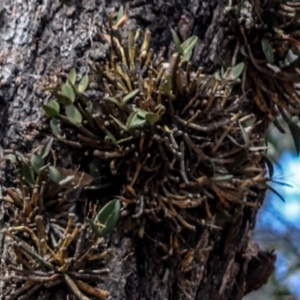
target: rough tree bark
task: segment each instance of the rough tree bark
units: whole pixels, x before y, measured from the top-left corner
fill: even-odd
[[[117,8],[125,1],[85,0],[52,0],[30,0],[22,1],[2,0],[0,6],[0,126],[1,152],[15,142],[26,149],[31,149],[33,143],[38,143],[41,138],[37,132],[42,129],[40,105],[45,97],[39,88],[41,84],[52,79],[55,73],[69,71],[74,65],[83,75],[86,71],[86,62],[88,58],[98,59],[104,55],[104,50],[97,38],[97,29],[101,26],[104,8]],[[205,226],[196,232],[188,232],[186,249],[195,249],[193,265],[194,269],[190,274],[190,280],[193,285],[193,299],[210,300],[239,300],[246,294],[258,288],[266,282],[273,269],[275,257],[272,253],[261,251],[251,239],[251,231],[255,225],[256,211],[249,208],[238,208],[232,221],[225,224],[220,232]],[[167,1],[157,0],[130,0],[130,16],[143,28],[149,27],[153,33],[152,44],[154,48],[172,45],[170,28],[177,28],[181,38],[185,39],[191,35],[197,35],[199,39],[193,58],[195,63],[204,67],[206,74],[214,71],[218,62],[218,54],[226,45],[226,37],[222,23],[226,1],[208,0],[199,1],[193,0],[178,1],[174,0]],[[110,238],[110,247],[113,251],[113,257],[109,263],[111,279],[98,285],[110,291],[111,299],[177,299],[177,292],[180,287],[180,275],[177,279],[172,277],[173,262],[163,265],[157,261],[158,251],[154,241],[146,238],[142,239],[125,235],[117,230]],[[158,236],[163,228],[153,227],[152,229]],[[264,196],[261,192],[258,201],[262,203]],[[230,56],[234,49],[226,49]],[[52,299],[56,299],[57,295],[52,294]]]

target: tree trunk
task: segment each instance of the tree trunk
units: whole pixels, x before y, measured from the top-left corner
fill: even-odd
[[[131,222],[122,221],[120,225],[110,237],[109,244],[113,255],[107,266],[110,270],[108,278],[99,283],[99,287],[109,291],[111,299],[166,299],[237,300],[266,283],[274,268],[275,254],[261,251],[251,238],[251,231],[255,225],[256,209],[238,206],[234,211],[232,221],[222,223],[222,229],[215,229],[208,225],[200,227],[194,232],[188,231],[184,233],[185,240],[184,253],[161,260],[161,249],[158,242],[169,229],[151,222],[147,223],[143,239],[124,232]],[[104,9],[118,8],[125,1],[104,1],[100,0],[40,1],[34,0],[20,1],[2,0],[0,6],[0,76],[1,80],[0,103],[0,132],[2,152],[16,144],[23,149],[30,149],[44,137],[40,105],[45,99],[45,95],[40,88],[43,84],[56,80],[55,74],[68,71],[75,66],[81,75],[87,72],[87,59],[97,60],[105,56],[105,48],[98,40],[97,32],[103,22]],[[170,51],[174,48],[170,28],[176,29],[182,41],[193,34],[199,39],[192,58],[195,64],[204,68],[204,73],[213,74],[219,62],[219,54],[225,50],[230,58],[234,49],[227,48],[226,34],[223,27],[225,2],[221,0],[151,1],[127,1],[130,6],[130,18],[134,20],[144,29],[148,27],[152,33],[152,48],[157,49],[164,45]],[[65,295],[63,291],[57,292],[43,292],[43,296],[56,300],[60,295]],[[260,191],[257,201],[263,203],[264,192]],[[185,266],[182,261],[188,258],[187,254],[191,254],[191,261]],[[6,295],[4,286],[1,294]],[[4,255],[1,264],[4,269]],[[44,299],[41,294],[38,299]]]

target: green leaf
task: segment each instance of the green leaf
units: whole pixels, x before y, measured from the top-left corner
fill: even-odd
[[[133,98],[139,93],[139,89],[136,89],[134,90],[129,93],[124,97],[122,99],[122,105],[126,104],[127,102]]]
[[[25,180],[29,186],[33,187],[35,183],[34,174],[33,170],[29,164],[23,164],[22,167],[22,174]]]
[[[244,62],[241,62],[239,63],[232,68],[229,75],[230,76],[230,80],[234,80],[233,81],[240,77],[240,76],[242,73],[244,69],[244,64],[245,66]]]
[[[39,152],[39,153],[44,160],[48,155],[50,152],[52,146],[53,140],[53,138],[50,138],[50,140],[49,138],[43,147]]]
[[[126,123],[126,127],[130,129],[133,129],[141,126],[146,123],[146,120],[138,117],[138,111],[133,111],[129,116]]]
[[[61,134],[59,129],[58,127],[58,123],[59,123],[57,119],[56,118],[52,118],[50,122],[50,125],[52,132],[56,138],[61,138]]]
[[[146,110],[139,108],[135,108],[134,110],[138,112],[138,116],[143,119],[145,119],[146,115],[148,112]]]
[[[75,100],[75,94],[73,88],[68,84],[64,84],[61,89],[61,94],[66,97],[73,103]]]
[[[45,164],[43,159],[42,156],[36,153],[35,153],[31,156],[30,161],[31,165],[33,169],[36,173],[39,173],[40,170],[44,165]]]
[[[52,101],[51,101],[47,104],[46,105],[42,105],[44,112],[48,117],[55,117],[59,114],[60,108],[60,106],[58,102],[54,100]]]
[[[57,183],[59,183],[61,180],[61,176],[59,170],[52,166],[49,166],[48,170],[50,179],[54,182]]]
[[[15,164],[17,161],[16,155],[14,154],[8,154],[4,156],[2,160],[1,158],[1,161],[5,160],[9,160],[12,164]]]
[[[239,126],[242,133],[243,138],[245,143],[245,147],[248,148],[250,144],[250,140],[249,135],[246,131],[244,127],[242,125],[240,121],[238,122],[239,124]]]
[[[290,121],[289,123],[288,121],[288,126],[291,132],[294,142],[296,148],[296,152],[297,156],[299,155],[300,151],[300,145],[299,141],[300,135],[300,127],[294,122]]]
[[[70,122],[76,125],[78,125],[82,123],[82,116],[78,109],[72,104],[65,106],[65,108],[67,117]]]
[[[124,9],[123,5],[121,5],[118,11],[117,17],[117,21],[119,21],[124,14]]]
[[[118,199],[114,199],[107,203],[99,212],[95,218],[93,222],[94,225],[94,229],[92,226],[92,228],[94,232],[97,237],[104,237],[111,233],[113,229],[114,229],[119,218],[121,206],[120,202]]]
[[[110,115],[111,118],[118,124],[120,128],[126,131],[129,129],[120,121],[116,118],[114,116]]]
[[[75,67],[74,69],[73,67],[68,75],[68,80],[74,85],[76,81],[76,72]]]
[[[153,125],[159,121],[159,115],[158,115],[154,113],[147,113],[145,116],[146,121],[152,125]]]
[[[182,49],[180,45],[180,40],[176,32],[174,31],[176,30],[171,29],[171,33],[172,33],[173,40],[175,44],[176,51],[180,54],[182,54],[183,53]]]
[[[87,88],[89,84],[89,79],[88,75],[84,75],[80,82],[78,86],[78,91],[81,93],[83,93]]]
[[[121,109],[122,105],[116,98],[112,97],[108,97],[104,99],[107,100],[115,104],[119,107],[120,107]]]
[[[195,46],[197,42],[198,38],[197,36],[192,36],[190,37],[181,44],[181,48],[184,54],[185,53],[192,51]]]
[[[273,64],[274,62],[274,54],[272,46],[268,40],[267,39],[263,39],[261,40],[262,48],[262,49],[264,53],[265,57],[267,60],[269,64]]]
[[[114,135],[107,129],[105,129],[105,131],[107,135],[113,143],[113,144],[117,146],[117,141]]]

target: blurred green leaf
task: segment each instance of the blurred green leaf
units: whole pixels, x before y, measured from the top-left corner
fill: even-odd
[[[129,116],[126,123],[126,127],[130,129],[133,129],[141,126],[145,124],[147,120],[139,118],[138,113],[138,111],[133,111]]]
[[[94,232],[97,237],[104,237],[111,233],[113,229],[114,229],[119,218],[121,206],[120,202],[118,199],[114,199],[107,203],[99,212],[95,218],[93,222],[94,227],[92,227],[92,228]]]
[[[39,152],[39,153],[44,160],[48,155],[50,152],[52,146],[53,140],[53,138],[49,138],[45,144]]]
[[[233,81],[237,79],[242,73],[244,69],[244,62],[241,62],[239,63],[232,68],[229,75],[230,80],[234,80]]]
[[[42,156],[36,153],[32,154],[32,155],[30,159],[30,162],[33,169],[36,173],[39,173],[40,170],[44,165],[45,164],[43,159]]]
[[[121,5],[118,11],[117,17],[117,21],[119,21],[124,14],[124,9],[123,5]]]
[[[274,62],[274,54],[272,46],[268,40],[266,39],[262,39],[261,41],[262,47],[265,57],[267,60],[269,64],[273,64]]]
[[[75,100],[75,94],[73,88],[68,84],[64,84],[61,89],[61,91],[62,95],[66,97],[73,103]]]
[[[52,118],[50,122],[50,125],[52,132],[56,138],[60,138],[61,136],[60,131],[58,127],[58,120],[56,118]]]
[[[243,138],[245,143],[245,147],[248,148],[250,144],[250,141],[249,134],[248,134],[243,126],[239,120],[238,124],[239,122],[239,126],[241,130]]]
[[[59,114],[60,108],[60,106],[58,102],[54,100],[52,101],[51,101],[47,104],[46,105],[42,105],[44,112],[48,117],[55,117]]]
[[[10,161],[12,164],[15,164],[17,161],[16,155],[14,154],[8,154],[4,156],[1,160],[1,161],[6,160]]]
[[[152,125],[153,125],[159,121],[159,115],[158,115],[154,113],[147,113],[145,116],[146,121]]]
[[[35,183],[34,173],[33,170],[29,164],[23,164],[22,167],[22,174],[25,180],[30,187],[33,187]]]
[[[78,109],[72,104],[65,106],[65,108],[67,117],[70,122],[76,125],[78,125],[82,123],[82,116]]]
[[[180,44],[180,40],[176,32],[174,31],[176,30],[171,29],[171,31],[172,35],[176,50],[179,54],[182,54],[183,52]]]
[[[89,84],[89,80],[88,75],[84,75],[80,82],[78,86],[78,91],[81,93],[85,92]]]
[[[57,183],[59,183],[61,180],[61,176],[59,170],[52,166],[49,166],[48,170],[50,179],[54,182]]]
[[[122,105],[126,104],[127,102],[133,98],[139,93],[139,89],[136,89],[134,90],[129,93],[124,97],[122,99]]]
[[[116,98],[112,97],[108,97],[104,99],[107,100],[115,104],[119,107],[120,107],[121,109],[122,105]]]
[[[114,135],[107,129],[105,129],[105,131],[107,135],[113,143],[113,144],[117,146],[117,141]]]
[[[74,85],[76,81],[76,72],[75,67],[74,69],[73,67],[68,75],[68,80]]]

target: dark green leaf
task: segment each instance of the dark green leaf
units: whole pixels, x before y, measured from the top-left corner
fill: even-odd
[[[60,173],[55,167],[51,166],[49,166],[48,170],[50,179],[54,182],[57,183],[59,183],[61,181],[61,177]]]
[[[296,152],[297,156],[299,155],[300,151],[300,145],[299,141],[300,137],[300,127],[294,122],[290,121],[289,123],[288,121],[288,125],[292,135],[296,149]]]
[[[193,49],[195,46],[197,42],[198,38],[197,36],[192,36],[190,37],[181,44],[181,48],[183,52],[183,54],[189,52],[193,51]]]
[[[49,138],[51,139],[48,139],[43,147],[39,152],[39,153],[44,160],[47,157],[50,152],[52,145],[53,142],[53,138]]]
[[[29,164],[23,164],[22,167],[22,174],[25,180],[29,186],[33,187],[35,183],[34,174],[33,170]]]
[[[82,116],[78,109],[72,104],[65,106],[65,108],[67,117],[70,122],[76,125],[78,125],[82,123]]]
[[[107,135],[113,143],[113,144],[117,146],[117,141],[113,134],[107,129],[105,129],[105,131]]]
[[[110,115],[110,116],[120,127],[122,129],[126,131],[129,129],[121,122],[116,118],[114,116]]]
[[[133,129],[142,126],[147,121],[144,119],[142,119],[138,117],[138,111],[133,111],[129,116],[126,123],[126,127],[130,129]]]
[[[42,105],[42,107],[44,111],[45,114],[49,117],[55,117],[59,114],[60,108],[60,106],[58,102],[54,100],[52,101],[51,101],[46,105]]]
[[[73,88],[68,84],[64,84],[62,87],[61,91],[62,95],[66,97],[73,103],[75,99],[75,94]]]
[[[35,153],[31,156],[30,161],[31,165],[33,169],[36,173],[39,173],[40,170],[44,165],[45,164],[43,159],[42,156],[36,153]]]
[[[242,125],[240,121],[238,122],[239,124],[239,126],[241,130],[243,138],[245,143],[245,147],[248,148],[250,144],[250,140],[249,135],[246,131],[244,127]]]
[[[183,53],[182,49],[180,45],[180,40],[176,32],[174,31],[176,30],[171,29],[171,33],[172,33],[173,40],[175,44],[176,51],[180,54],[182,54]]]
[[[159,121],[159,115],[158,115],[154,113],[147,113],[145,116],[146,121],[152,125],[153,125]]]
[[[123,5],[121,5],[118,11],[117,17],[117,21],[119,21],[124,14],[124,9]]]
[[[123,105],[127,103],[127,102],[133,98],[139,93],[139,89],[136,89],[134,90],[129,93],[124,97],[122,99],[122,103]]]
[[[269,64],[273,64],[274,62],[274,54],[272,46],[268,40],[266,39],[262,39],[261,42],[263,51],[266,59]]]
[[[80,82],[78,86],[78,91],[81,93],[83,93],[87,88],[89,84],[89,80],[88,75],[84,75]]]
[[[121,206],[120,202],[118,199],[114,199],[107,203],[99,212],[94,220],[93,224],[96,226],[93,229],[96,236],[100,237],[104,237],[111,233],[113,229],[114,229],[119,218]]]
[[[76,81],[76,72],[75,67],[74,69],[73,67],[68,75],[68,80],[74,85]]]
[[[50,122],[50,126],[53,133],[56,138],[60,138],[61,136],[60,131],[58,127],[58,120],[56,118],[52,118]]]
[[[148,112],[146,110],[139,108],[134,108],[136,109],[134,110],[138,112],[138,116],[143,119],[145,119],[146,115]]]
[[[229,79],[234,81],[235,80],[241,75],[244,69],[244,62],[241,62],[239,63],[232,68],[229,75]]]
[[[107,100],[115,104],[119,107],[122,107],[122,105],[116,98],[112,97],[108,97],[104,99]]]

